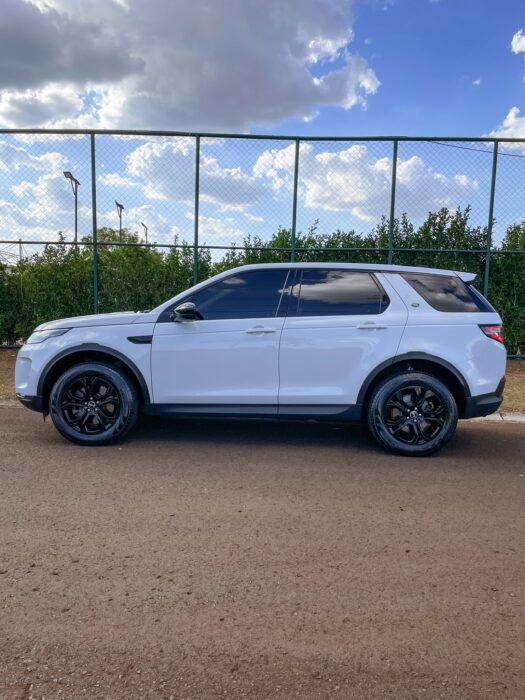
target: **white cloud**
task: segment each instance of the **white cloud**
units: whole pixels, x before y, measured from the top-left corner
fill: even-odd
[[[495,130],[491,132],[490,136],[505,138],[521,138],[525,140],[525,116],[520,116],[520,109],[515,106],[510,109],[502,124],[498,126]],[[513,148],[512,144],[506,144],[506,147]],[[517,147],[525,148],[525,144],[522,144]]]
[[[4,201],[0,200],[0,210],[2,211],[1,224],[1,238],[26,241],[56,241],[59,231],[65,231],[70,240],[72,239],[72,231],[69,231],[62,225],[53,216],[35,218],[32,212],[28,212],[25,207],[10,201]],[[26,254],[34,252],[34,248],[27,246],[25,248]],[[73,224],[72,213],[69,220]]]
[[[36,0],[2,0],[2,21],[0,25],[0,89],[24,90],[28,88],[41,88],[53,82],[62,82],[79,86],[90,82],[107,83],[118,80],[127,75],[142,70],[143,62],[132,54],[118,25],[101,21],[100,15],[96,12],[82,16],[74,7],[80,3],[70,3],[69,11],[62,11],[58,6],[54,8],[52,2]]]
[[[354,216],[370,222],[388,213],[391,182],[392,161],[387,157],[375,159],[364,145],[353,145],[341,151],[316,153],[312,144],[302,143],[300,151],[299,184],[301,196],[307,208],[335,211],[350,211]],[[406,211],[413,217],[424,217],[429,211],[445,207],[453,207],[468,200],[478,187],[478,182],[460,174],[450,177],[436,171],[427,166],[419,156],[413,156],[405,160],[398,159],[396,200],[398,213]],[[258,160],[253,170],[257,176],[267,178],[275,191],[291,187],[294,155],[294,146],[266,151]]]
[[[156,240],[171,241],[174,234],[187,235],[190,226],[184,218],[186,206],[182,206],[178,211],[170,205],[176,203],[193,207],[195,179],[195,140],[190,138],[170,139],[160,138],[153,141],[138,140],[140,144],[125,157],[121,172],[104,172],[98,175],[99,195],[108,187],[131,189],[124,217],[124,226],[142,234],[141,221],[145,223]],[[1,227],[4,232],[0,238],[31,237],[31,224],[54,239],[58,230],[72,232],[74,201],[69,182],[63,177],[63,170],[68,169],[78,172],[77,163],[73,163],[62,153],[52,151],[34,156],[31,148],[16,141],[0,140],[0,170],[2,174],[3,188],[0,198],[8,199],[7,193],[11,193],[12,201],[3,203]],[[210,156],[208,147],[222,145],[202,138],[200,177],[200,202],[215,205],[220,213],[235,212],[254,222],[263,222],[262,217],[249,210],[268,189],[267,183],[238,167],[222,167],[217,158]],[[91,209],[83,204],[90,201],[89,189],[81,188],[78,213],[80,235],[85,235],[91,229]],[[221,229],[218,220],[203,218],[203,226],[215,235],[238,236],[240,231],[230,224]],[[98,225],[116,227],[118,223],[116,211],[112,208],[108,211],[99,210]],[[156,205],[152,200],[163,200],[171,202],[169,207]],[[171,216],[184,217],[175,226]],[[150,201],[142,204],[144,196]]]
[[[199,241],[201,245],[220,245],[224,246],[237,245],[241,245],[246,233],[246,232],[236,227],[234,220],[229,217],[223,217],[219,218],[199,215]],[[189,220],[194,221],[194,217],[193,213],[189,212],[185,215]]]
[[[24,148],[8,142],[9,141],[0,141],[0,171],[16,172],[23,168],[30,168],[34,170],[51,171],[61,170],[67,161],[63,154],[56,152],[50,152],[37,156],[33,155]]]
[[[123,227],[138,234],[143,240],[144,236],[144,231],[141,223],[143,222],[148,228],[148,242],[157,242],[172,243],[173,237],[179,233],[179,228],[171,223],[167,218],[155,210],[151,203],[129,208],[124,211],[123,222]],[[105,212],[99,212],[98,217],[98,225],[118,229],[119,225],[119,220],[116,209]]]
[[[17,141],[24,144],[49,143],[55,142],[74,141],[88,140],[89,136],[82,134],[65,134],[47,133],[43,134],[33,133],[16,133],[11,136]]]
[[[202,130],[247,130],[253,125],[271,125],[290,118],[313,119],[321,105],[349,108],[358,105],[365,106],[368,97],[376,92],[380,83],[365,59],[348,52],[353,36],[352,0],[267,0],[260,2],[229,0],[228,4],[203,0],[157,0],[154,12],[150,0],[136,0],[132,2],[99,0],[5,0],[9,9],[7,24],[12,30],[0,29],[0,40],[16,36],[2,49],[14,67],[0,84],[6,91],[0,101],[0,122],[7,126],[66,126]]]
[[[114,172],[115,173],[106,173],[101,175],[97,177],[98,182],[104,185],[115,187],[136,187],[139,183]]]
[[[11,128],[20,127],[24,128],[56,121],[62,118],[72,117],[83,109],[84,103],[73,86],[53,83],[37,89],[17,90],[5,90],[0,93],[0,123]]]
[[[525,53],[525,35],[521,28],[513,37],[511,43],[511,50],[515,53]]]
[[[477,79],[472,82],[472,85],[476,86],[480,86],[481,84],[481,79]]]
[[[488,135],[501,138],[520,138],[525,140],[525,116],[520,116],[520,110],[517,106],[513,106],[509,111],[501,124]],[[525,35],[521,29],[513,36],[511,43],[511,50],[516,54],[521,53],[525,53]],[[509,143],[505,145],[507,149],[518,150],[525,150],[525,143],[521,144],[515,144]]]
[[[2,213],[0,224],[0,238],[27,241],[57,241],[58,233],[62,232],[68,240],[72,240],[74,219],[73,212],[73,198],[69,190],[69,197],[62,198],[58,179],[52,181],[50,176],[42,176],[37,184],[25,182],[17,187],[17,201],[0,200],[0,209]],[[80,236],[91,231],[91,210],[86,207],[79,207],[78,215]],[[34,248],[26,247],[26,253],[34,252]]]
[[[511,43],[511,48],[512,52],[516,54],[521,53],[525,53],[525,35],[521,29],[513,36]],[[524,74],[523,79],[525,83],[525,72]],[[525,59],[524,64],[525,66]]]
[[[127,173],[140,178],[144,181],[144,195],[150,199],[164,199],[192,204],[194,198],[195,176],[195,148],[193,140],[181,138],[167,141],[145,143],[133,151],[127,158]],[[217,204],[222,211],[231,210],[243,211],[258,201],[265,189],[263,184],[254,177],[245,173],[241,168],[222,168],[217,159],[201,153],[200,172],[200,193],[201,201]]]
[[[58,216],[62,217],[61,222],[66,221],[67,214],[73,210],[73,197],[69,184],[64,178],[62,172],[58,173],[41,175],[36,181],[24,181],[10,188],[17,198],[22,201],[25,216],[30,217],[37,222],[49,221]]]

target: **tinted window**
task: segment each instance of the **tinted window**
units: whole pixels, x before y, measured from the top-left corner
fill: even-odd
[[[381,313],[388,304],[388,299],[370,273],[346,270],[328,269],[302,270],[300,283],[295,285],[294,295],[297,299],[297,306],[295,315],[304,316],[374,314]]]
[[[205,320],[275,317],[278,309],[288,273],[288,269],[271,269],[245,272],[228,277],[205,288],[189,297],[186,301],[193,301]]]
[[[402,273],[403,277],[434,309],[445,312],[468,312],[491,311],[492,308],[480,293],[472,289],[456,276],[413,273]]]
[[[477,304],[479,310],[485,312],[495,312],[494,308],[482,294],[472,285],[468,283],[467,287]]]

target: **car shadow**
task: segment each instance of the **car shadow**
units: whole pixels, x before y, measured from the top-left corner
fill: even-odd
[[[377,444],[369,432],[366,424],[357,422],[338,423],[328,422],[255,419],[154,417],[143,416],[132,433],[125,440],[131,444],[175,443],[186,446],[190,444],[223,448],[252,447],[256,448],[290,446],[320,448],[324,450],[347,449],[365,455],[370,459],[375,455],[379,458],[389,457],[396,461],[407,460],[415,465],[423,463],[427,460],[443,460],[453,465],[463,461],[493,468],[495,464],[507,461],[513,463],[518,459],[519,441],[510,438],[500,425],[460,421],[456,434],[442,450],[429,457],[422,459],[397,455]]]
[[[370,448],[375,446],[365,425],[361,423],[341,423],[306,421],[259,419],[205,418],[155,417],[142,416],[132,434],[127,437],[126,441],[146,441],[150,442],[163,441],[210,443],[224,445],[290,445],[333,446],[346,447],[351,444]]]

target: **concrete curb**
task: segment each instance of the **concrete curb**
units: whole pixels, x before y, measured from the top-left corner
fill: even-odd
[[[0,396],[0,407],[22,407],[22,404],[16,399],[14,399],[10,397]]]
[[[502,422],[525,423],[525,413],[501,413],[497,412],[488,416],[471,419],[476,422]],[[0,396],[0,407],[17,408],[23,408],[22,404],[16,399],[10,397]]]
[[[471,420],[477,421],[488,422],[499,422],[503,421],[508,422],[525,423],[525,413],[497,413],[499,412],[483,417],[476,418]]]

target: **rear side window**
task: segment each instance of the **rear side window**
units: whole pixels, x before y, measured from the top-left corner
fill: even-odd
[[[370,273],[345,270],[329,269],[304,269],[293,288],[293,298],[289,315],[300,316],[321,316],[344,315],[379,314],[388,306],[389,300],[385,293]]]
[[[478,312],[493,311],[492,307],[479,292],[462,281],[457,275],[438,275],[418,273],[402,273],[402,277],[436,310],[444,312]]]

